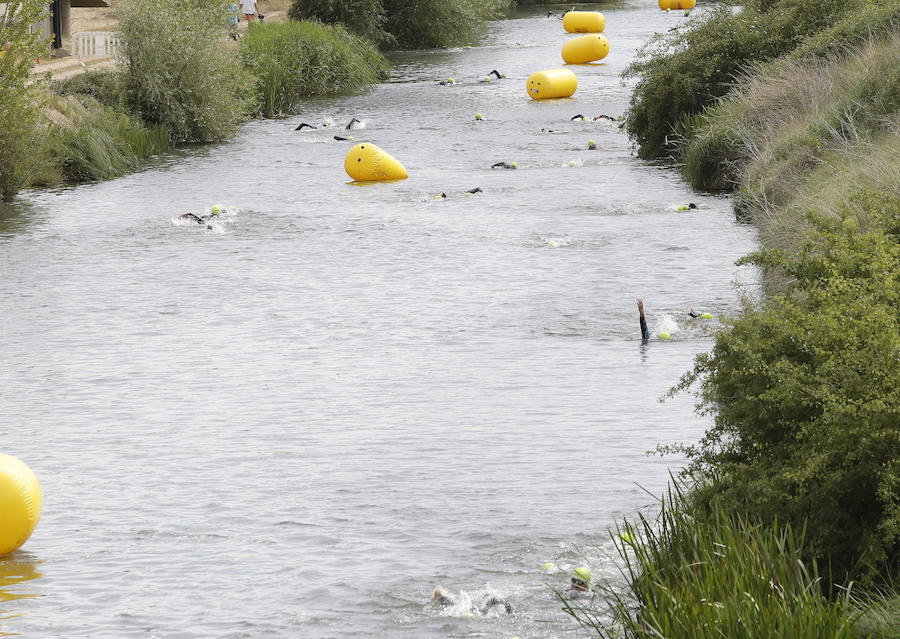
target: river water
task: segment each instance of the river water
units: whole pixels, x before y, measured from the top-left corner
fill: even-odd
[[[25,194],[0,209],[0,416],[2,449],[28,463],[43,484],[43,518],[26,546],[0,563],[0,633],[32,637],[230,637],[581,637],[550,589],[566,585],[568,569],[585,563],[597,579],[616,576],[607,527],[649,505],[682,460],[645,454],[657,444],[698,439],[709,420],[694,414],[692,396],[657,401],[711,342],[715,322],[689,319],[687,305],[719,315],[737,311],[740,282],[752,293],[757,275],[733,264],[756,245],[753,229],[735,222],[729,200],[692,193],[673,170],[639,161],[615,123],[571,120],[574,115],[622,114],[630,91],[617,77],[643,41],[685,19],[644,2],[603,5],[612,52],[602,64],[575,67],[580,86],[574,98],[538,104],[525,96],[524,81],[532,71],[561,66],[562,25],[542,9],[524,10],[492,25],[481,47],[395,55],[392,79],[364,95],[311,101],[296,118],[248,123],[233,142],[172,153],[141,173],[98,184]],[[381,146],[405,164],[410,178],[402,182],[355,186],[342,170],[349,135]],[[438,583],[473,598],[489,591],[511,601],[514,614],[467,615],[462,607],[437,610],[428,601]],[[217,202],[236,208],[212,228],[172,221],[183,211],[200,211]],[[654,340],[641,342],[634,299],[643,296]],[[330,120],[337,126],[294,132],[298,123]],[[363,130],[342,129],[353,116],[365,121]],[[497,161],[518,162],[518,170],[490,169]],[[494,68],[508,78],[479,83]],[[561,568],[557,575],[539,570],[549,560]],[[697,210],[671,210],[690,201]]]

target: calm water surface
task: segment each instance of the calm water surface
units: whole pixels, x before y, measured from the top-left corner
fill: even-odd
[[[313,101],[296,118],[249,123],[232,143],[181,151],[137,175],[77,188],[28,193],[0,210],[0,417],[2,450],[28,462],[46,493],[43,517],[28,544],[0,565],[0,632],[34,638],[231,637],[535,638],[580,636],[548,588],[565,584],[566,574],[541,574],[541,564],[589,565],[596,578],[615,575],[606,528],[653,501],[639,486],[657,493],[680,460],[645,455],[658,443],[695,440],[707,425],[687,395],[661,404],[657,400],[711,343],[712,322],[688,321],[686,305],[724,315],[738,309],[737,281],[754,287],[755,275],[732,264],[755,246],[754,232],[735,222],[728,200],[692,193],[672,170],[640,162],[613,122],[571,121],[573,115],[622,114],[631,91],[617,77],[641,42],[685,19],[677,12],[664,14],[649,2],[603,5],[612,52],[603,64],[575,67],[580,87],[573,99],[539,103],[527,99],[523,84],[532,71],[561,66],[562,24],[536,8],[492,25],[482,47],[395,55],[392,80],[364,95]],[[409,180],[365,186],[349,184],[342,162],[350,144],[332,139],[354,115],[366,123],[353,137],[378,144],[406,164]],[[489,591],[511,600],[514,615],[467,616],[427,605],[437,583],[472,596]],[[182,211],[201,211],[217,201],[237,209],[212,230],[172,222]],[[673,341],[640,342],[635,302],[643,296],[652,330],[672,332]],[[338,128],[292,131],[302,121],[320,124],[331,118]],[[515,172],[489,168],[500,160],[519,162]],[[494,68],[508,79],[478,83]],[[687,213],[670,210],[690,200],[700,207]],[[453,75],[457,86],[435,84]]]

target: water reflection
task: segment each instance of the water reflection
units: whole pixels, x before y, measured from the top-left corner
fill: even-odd
[[[22,599],[37,598],[41,593],[25,590],[19,585],[32,580],[42,578],[44,574],[39,571],[38,567],[43,561],[28,553],[17,552],[0,560],[0,602],[7,602]],[[0,609],[0,613],[6,615],[8,611]]]

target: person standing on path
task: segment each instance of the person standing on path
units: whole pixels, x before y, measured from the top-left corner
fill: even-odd
[[[241,0],[241,10],[244,14],[248,22],[248,23],[253,21],[254,17],[258,12],[256,0]]]

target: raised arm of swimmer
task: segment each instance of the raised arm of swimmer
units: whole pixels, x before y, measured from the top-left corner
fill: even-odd
[[[644,314],[643,304],[642,299],[638,298],[637,300],[637,304],[639,312],[640,326],[642,339],[649,340],[651,336],[649,329],[648,329]]]

